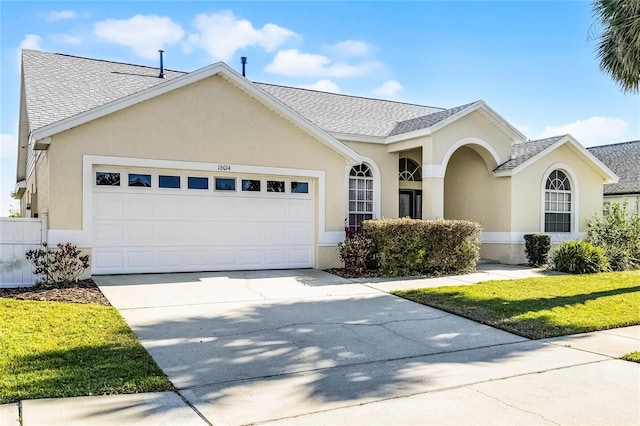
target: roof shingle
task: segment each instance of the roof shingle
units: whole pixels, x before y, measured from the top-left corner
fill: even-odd
[[[626,142],[587,148],[591,154],[592,154],[613,171],[619,178],[618,184],[604,184],[604,195],[640,194],[640,140]]]
[[[511,159],[500,165],[494,171],[505,171],[512,170],[519,166],[545,149],[562,139],[568,135],[562,135],[553,137],[521,143],[517,143],[512,145]]]

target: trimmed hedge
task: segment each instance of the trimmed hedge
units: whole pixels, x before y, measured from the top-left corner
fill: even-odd
[[[545,234],[524,234],[525,246],[525,254],[527,257],[529,266],[538,267],[547,263],[547,257],[551,247],[551,239],[549,235]]]
[[[466,272],[474,269],[479,258],[481,228],[479,224],[470,221],[454,220],[418,220],[406,218],[400,219],[389,219],[369,220],[362,223],[362,234],[370,240],[377,259],[378,274],[388,276],[405,276],[460,272]]]

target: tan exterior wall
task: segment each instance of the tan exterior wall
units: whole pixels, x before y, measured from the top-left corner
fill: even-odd
[[[496,260],[504,264],[523,264],[527,262],[524,252],[524,244],[520,244],[486,243],[482,243],[480,249],[480,257],[483,259],[487,259]]]
[[[472,149],[468,147],[461,147],[453,154],[448,164],[444,182],[444,218],[470,220],[480,223],[484,231],[497,232],[510,231],[510,215],[511,217],[509,178],[503,177],[495,177],[482,158]]]
[[[501,131],[478,111],[475,111],[447,126],[435,132],[432,136],[432,164],[442,164],[445,154],[453,144],[465,138],[472,137],[480,138],[491,145],[497,153],[500,158],[501,162],[507,161],[511,153],[511,139]],[[494,164],[489,166],[494,169],[498,164]]]
[[[398,212],[399,193],[398,176],[398,160],[399,158],[397,153],[389,153],[386,145],[365,143],[348,141],[344,141],[345,144],[357,152],[361,155],[369,158],[375,162],[380,171],[380,176],[374,177],[380,180],[381,188],[381,216],[385,218],[398,218]],[[347,203],[346,197],[343,202]]]
[[[553,164],[567,164],[575,175],[571,182],[573,192],[574,214],[577,214],[578,229],[572,228],[572,232],[586,232],[586,222],[600,211],[603,203],[603,178],[591,167],[579,157],[565,144],[529,166],[522,171],[512,177],[512,210],[517,213],[512,216],[512,231],[521,232],[543,232],[542,218],[543,210],[542,199],[544,195],[543,186],[543,178],[546,182],[545,174]]]
[[[26,186],[26,190],[21,198],[20,207],[21,217],[33,217],[37,214],[48,211],[49,205],[49,157],[47,152],[40,152],[32,172],[27,179]],[[27,210],[26,207],[27,203],[31,205],[31,209]]]
[[[339,259],[338,248],[337,246],[330,247],[328,246],[322,246],[318,248],[318,269],[341,268],[344,266],[343,262]]]
[[[344,158],[222,78],[215,76],[167,93],[54,136],[49,151],[51,165],[50,184],[50,229],[82,229],[82,154],[170,160],[321,170],[326,170],[326,186],[332,190],[326,192],[326,231],[340,231],[344,229],[346,191],[345,180],[346,163]]]

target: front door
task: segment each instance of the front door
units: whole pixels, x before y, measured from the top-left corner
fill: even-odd
[[[400,190],[399,195],[399,218],[408,217],[415,219],[422,219],[422,190]]]

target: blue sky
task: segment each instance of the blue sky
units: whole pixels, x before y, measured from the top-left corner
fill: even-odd
[[[411,2],[197,2],[149,1],[16,2],[1,0],[0,5],[1,48],[0,109],[0,216],[6,216],[10,205],[19,204],[8,197],[15,184],[15,162],[19,96],[19,49],[27,48],[157,67],[159,47],[165,50],[165,66],[170,69],[191,71],[221,60],[239,70],[241,56],[248,56],[247,77],[256,81],[302,87],[444,107],[451,107],[482,99],[532,139],[570,132],[586,146],[640,139],[640,96],[623,94],[612,80],[600,71],[594,52],[598,27],[593,25],[590,3],[581,1]]]

